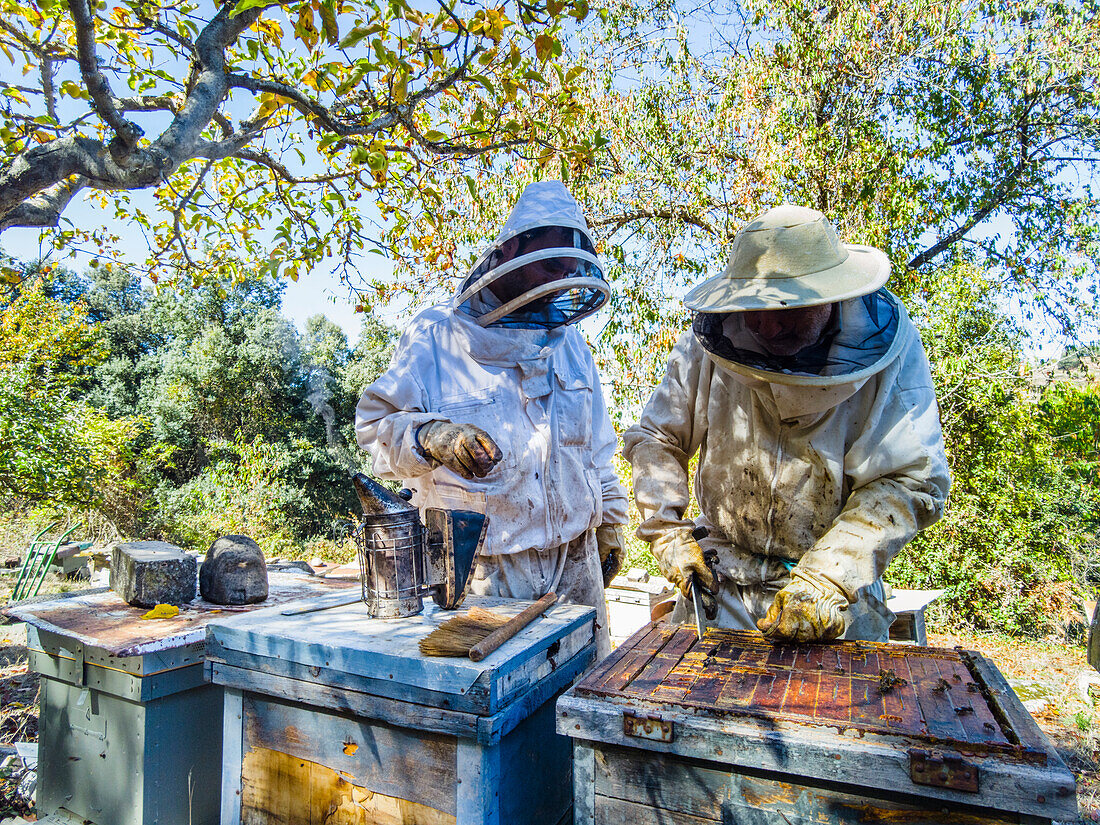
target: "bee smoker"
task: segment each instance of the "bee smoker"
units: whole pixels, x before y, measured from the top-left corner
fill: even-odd
[[[457,608],[464,598],[473,570],[473,563],[484,538],[488,522],[487,516],[475,512],[428,508],[422,524],[417,508],[366,475],[360,473],[353,476],[352,482],[362,506],[363,516],[356,534],[363,600],[371,617],[385,619],[416,615],[423,610],[423,597],[430,593],[438,606],[448,610]]]

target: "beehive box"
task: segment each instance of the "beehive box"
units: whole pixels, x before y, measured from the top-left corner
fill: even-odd
[[[390,620],[368,619],[365,605],[358,603],[295,616],[267,610],[209,625],[207,643],[210,679],[225,688],[222,825],[274,823],[350,825],[358,823],[548,825],[569,821],[572,805],[571,742],[554,731],[554,700],[594,661],[594,609],[558,603],[479,664],[464,658],[423,657],[418,651],[418,641],[452,614],[429,602],[418,616]],[[463,607],[477,605],[510,615],[521,611],[530,602],[469,597]]]
[[[641,569],[632,569],[625,574],[615,577],[605,592],[608,608],[609,630],[612,641],[615,645],[620,644],[632,635],[641,627],[649,624],[651,611],[654,606],[661,601],[672,597],[675,591],[666,579],[655,576],[651,576]]]
[[[769,644],[757,633],[709,630],[699,642],[693,628],[661,622],[642,629],[558,701],[558,731],[574,738],[575,825],[745,823],[787,825],[879,823],[920,823],[926,825],[1037,823],[1076,818],[1075,780],[991,662],[973,651],[851,642],[806,646]]]
[[[170,618],[143,620],[146,609],[129,606],[113,592],[103,591],[18,606],[4,612],[27,624],[28,666],[42,676],[40,691],[37,811],[41,819],[49,815],[97,825],[214,825],[219,817],[222,690],[204,682],[205,623],[219,616],[256,609],[255,605],[229,608],[197,600]],[[271,573],[269,603],[282,604],[334,590],[357,593],[357,584],[334,583],[299,575]]]

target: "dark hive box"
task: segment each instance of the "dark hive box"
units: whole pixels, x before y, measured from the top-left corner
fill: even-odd
[[[992,663],[973,651],[849,642],[820,645],[771,645],[754,633],[710,629],[699,642],[692,627],[658,623],[643,628],[558,701],[558,731],[574,739],[575,825],[746,823],[750,825],[917,823],[924,825],[1039,823],[1076,818],[1075,780]]]

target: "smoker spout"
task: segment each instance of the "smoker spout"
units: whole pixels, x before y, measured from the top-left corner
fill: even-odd
[[[352,482],[362,507],[363,515],[383,515],[398,514],[417,510],[413,505],[393,493],[370,477],[362,473],[357,473],[352,477]]]

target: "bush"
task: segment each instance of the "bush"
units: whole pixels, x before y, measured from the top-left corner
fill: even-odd
[[[239,438],[232,442],[219,441],[207,444],[210,462],[198,477],[177,488],[164,484],[157,494],[164,533],[169,539],[189,548],[205,550],[217,536],[241,533],[255,539],[268,556],[294,557],[304,555],[303,539],[328,533],[333,519],[345,518],[356,504],[346,469],[324,450],[299,439],[286,444],[266,442],[259,438],[249,441]]]

